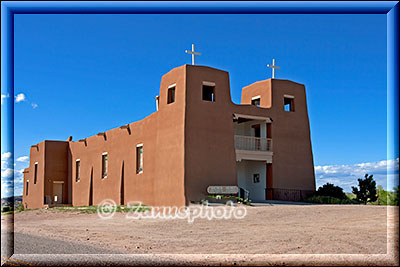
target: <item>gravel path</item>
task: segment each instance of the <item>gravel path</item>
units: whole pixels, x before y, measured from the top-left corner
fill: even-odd
[[[398,207],[346,205],[270,205],[272,206],[248,207],[245,219],[211,220],[197,218],[191,225],[185,220],[176,219],[172,220],[154,219],[127,219],[125,213],[117,213],[112,219],[102,220],[95,214],[82,214],[74,212],[64,212],[49,210],[26,211],[15,215],[15,233],[24,234],[33,242],[33,236],[69,242],[76,242],[82,245],[94,246],[108,250],[119,250],[126,253],[229,253],[296,254],[302,253],[321,254],[326,253],[333,254],[337,253],[344,254],[385,254],[387,250],[387,213],[389,208],[394,213],[398,214]],[[75,251],[72,246],[70,254]]]
[[[64,241],[31,235],[29,234],[15,233],[14,238],[14,253],[17,254],[112,254],[123,253],[119,250],[113,250],[101,248],[91,245],[86,245],[79,243],[73,242],[67,241],[69,242]]]

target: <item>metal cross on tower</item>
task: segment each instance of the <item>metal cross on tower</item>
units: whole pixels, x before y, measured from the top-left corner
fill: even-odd
[[[268,64],[267,63],[267,67],[273,68],[272,69],[272,79],[276,78],[275,77],[275,69],[280,69],[280,67],[276,66],[275,65],[275,59],[273,59],[273,63],[272,65]]]
[[[195,65],[195,55],[201,55],[201,53],[197,52],[195,52],[195,47],[193,43],[192,45],[192,51],[186,50],[185,49],[185,53],[191,54],[192,56],[192,65]]]

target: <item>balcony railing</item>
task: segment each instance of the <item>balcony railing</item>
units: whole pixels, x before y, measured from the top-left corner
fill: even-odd
[[[235,148],[239,150],[261,151],[265,151],[272,152],[272,139],[270,138],[261,138],[257,137],[245,136],[235,135]]]

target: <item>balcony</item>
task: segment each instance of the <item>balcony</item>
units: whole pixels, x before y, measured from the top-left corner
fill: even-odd
[[[272,152],[272,139],[270,138],[262,138],[249,136],[245,136],[235,135],[235,148],[238,150],[262,151],[267,151]]]
[[[272,164],[272,138],[264,138],[248,136],[236,135],[234,137],[235,142],[236,156],[236,161],[246,160],[250,160],[265,161]]]

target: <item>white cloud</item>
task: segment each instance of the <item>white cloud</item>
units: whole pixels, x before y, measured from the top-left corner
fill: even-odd
[[[352,192],[351,186],[357,186],[358,184],[357,178],[364,178],[365,173],[372,174],[377,185],[382,185],[383,187],[391,190],[393,186],[397,186],[398,182],[396,176],[398,177],[399,169],[399,158],[392,160],[386,160],[375,162],[369,162],[350,165],[337,165],[315,166],[317,188],[328,182],[342,187],[347,192]]]
[[[23,189],[23,174],[24,168],[15,171],[14,176],[14,196],[22,195]]]
[[[23,176],[24,166],[29,158],[26,156],[22,156],[16,159],[17,164],[11,164],[12,160],[12,152],[5,152],[1,154],[1,196],[6,197],[11,196],[14,191],[14,195],[21,195],[23,187]],[[18,170],[13,168],[18,164]]]
[[[9,162],[12,155],[12,153],[10,152],[6,152],[1,154],[1,169],[2,171],[6,169],[10,165]]]
[[[1,196],[3,197],[7,197],[12,196],[13,191],[15,196],[22,195],[23,189],[23,173],[24,169],[14,170],[14,179],[10,179],[10,177],[4,178],[2,176],[1,183]],[[11,173],[12,173],[12,168],[11,171],[7,171]]]
[[[2,105],[4,101],[2,100],[8,98],[9,98],[10,95],[7,93],[7,95],[3,94],[1,94],[1,103]]]
[[[27,156],[22,156],[20,157],[19,157],[15,160],[19,162],[24,162],[28,161],[29,157]]]
[[[1,160],[7,160],[11,157],[12,153],[10,152],[5,152],[1,154]]]
[[[14,170],[15,169],[9,168],[4,169],[6,170],[1,170],[1,176],[2,180],[4,178],[8,178],[12,177]]]
[[[15,179],[18,179],[23,177],[24,168],[17,170],[15,170],[14,175]]]
[[[35,109],[38,107],[38,104],[31,102],[27,99],[25,94],[24,93],[20,93],[15,96],[15,102],[18,103],[22,102],[26,102],[31,105],[32,108]],[[2,98],[3,100],[3,95]]]
[[[22,93],[18,93],[20,94],[17,94],[15,98],[15,102],[18,103],[24,101],[26,101],[26,96]]]
[[[11,193],[13,188],[13,181],[11,180],[3,180],[2,178],[1,183],[1,197],[8,197],[12,195]]]

